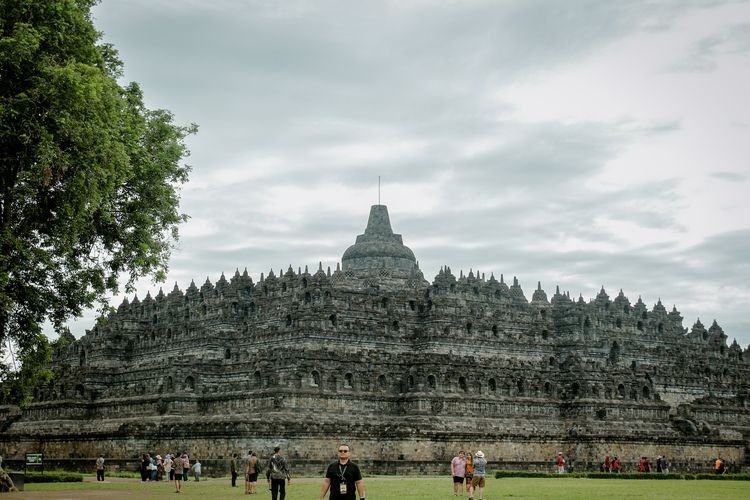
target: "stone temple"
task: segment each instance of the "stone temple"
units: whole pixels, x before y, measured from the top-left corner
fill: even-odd
[[[0,453],[12,461],[27,452],[43,452],[47,458],[86,459],[88,467],[100,452],[133,468],[140,453],[188,450],[206,463],[226,464],[226,457],[252,449],[267,457],[276,443],[285,448],[295,471],[319,472],[342,440],[352,443],[356,458],[370,472],[446,472],[450,458],[460,449],[484,450],[493,469],[502,467],[548,469],[559,450],[580,470],[596,468],[605,454],[620,456],[626,468],[642,456],[667,455],[673,470],[702,470],[720,453],[736,469],[750,466],[750,353],[731,343],[715,320],[707,329],[699,320],[688,331],[676,307],[669,311],[659,302],[650,308],[639,299],[633,304],[621,291],[612,299],[603,288],[591,302],[557,291],[549,297],[538,284],[528,300],[516,277],[510,283],[470,272],[456,276],[445,266],[430,283],[424,278],[413,253],[392,230],[386,206],[373,205],[365,232],[345,251],[337,270],[271,272],[256,283],[246,273],[205,283],[124,302],[83,337],[53,355],[54,381],[36,390],[34,403],[24,410],[0,403]]]

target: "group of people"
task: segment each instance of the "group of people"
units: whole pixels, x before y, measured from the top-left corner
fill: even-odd
[[[338,460],[328,467],[320,494],[321,500],[330,492],[329,500],[356,500],[358,495],[360,500],[365,500],[364,486],[361,472],[357,464],[351,461],[351,447],[347,444],[339,444],[338,449]],[[184,452],[180,454],[166,454],[164,458],[159,455],[152,457],[150,453],[143,453],[140,464],[141,481],[160,481],[167,477],[175,482],[176,493],[181,493],[181,481],[187,481],[191,470],[196,481],[200,480],[202,469],[200,461],[196,458],[191,467],[189,455]],[[273,454],[267,462],[266,477],[273,500],[285,500],[287,484],[291,484],[291,477],[289,467],[280,447],[276,446]],[[245,461],[245,494],[257,494],[257,477],[263,472],[263,467],[256,453],[250,450]],[[239,474],[239,456],[234,453],[230,462],[230,467],[232,486],[236,488],[236,481]],[[104,481],[105,459],[101,454],[96,461],[97,481]],[[484,476],[484,466],[480,460],[478,470]],[[482,453],[478,451],[477,458]],[[482,480],[481,487],[485,486]]]
[[[275,446],[273,454],[268,462],[266,475],[269,491],[271,491],[273,500],[284,500],[286,492],[286,487],[287,483],[291,483],[291,478],[289,468],[286,460],[282,453],[281,447]],[[257,482],[259,474],[263,471],[263,467],[255,451],[249,450],[245,462],[244,472],[245,482],[245,494],[257,494]],[[237,487],[236,481],[240,470],[239,464],[240,459],[235,452],[230,461],[231,487]]]
[[[600,469],[602,472],[621,473],[621,464],[619,458],[615,455],[611,460],[609,455],[606,455]],[[666,457],[659,455],[656,460],[656,472],[661,473],[669,473],[669,463]],[[642,456],[639,461],[638,468],[639,472],[644,473],[652,472],[652,463],[647,456]]]
[[[621,466],[620,461],[618,456],[614,456],[611,460],[609,455],[605,455],[605,458],[601,468],[601,472],[621,473]]]
[[[616,455],[611,461],[609,455],[606,455],[603,463],[601,467],[601,472],[621,473],[621,466],[619,458]],[[669,463],[666,457],[659,455],[656,460],[656,472],[661,473],[669,473]],[[648,473],[652,472],[652,464],[647,456],[642,456],[639,461],[638,470],[642,473]]]
[[[714,463],[714,470],[715,474],[723,474],[727,473],[727,468],[725,463],[721,455],[719,455]]]
[[[364,486],[361,472],[357,464],[351,461],[351,447],[347,444],[340,444],[337,451],[339,460],[331,464],[327,469],[320,495],[321,500],[330,492],[329,500],[356,500],[358,495],[360,500],[365,500]],[[280,446],[275,446],[273,455],[269,458],[266,468],[266,477],[272,500],[285,500],[286,486],[291,484],[291,477],[288,464]],[[257,477],[263,472],[263,467],[255,452],[250,450],[245,461],[245,494],[257,494]],[[233,454],[230,464],[230,470],[232,478],[232,487],[236,486],[239,467],[237,454]]]
[[[487,461],[483,452],[479,451],[472,455],[471,451],[465,452],[462,450],[451,460],[451,474],[453,478],[453,490],[454,496],[463,496],[464,492],[464,483],[468,494],[469,500],[473,500],[475,491],[479,491],[479,499],[483,500],[483,496],[485,484]]]
[[[167,478],[175,483],[176,493],[181,493],[182,481],[189,481],[189,473],[192,469],[194,481],[199,481],[202,473],[202,465],[197,457],[191,467],[189,455],[183,451],[183,453],[174,455],[169,453],[163,458],[157,454],[154,458],[148,453],[143,453],[140,466],[141,478],[142,482],[151,481],[161,481]]]

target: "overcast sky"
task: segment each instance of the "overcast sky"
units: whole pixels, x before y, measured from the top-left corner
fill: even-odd
[[[750,189],[750,4],[746,2],[633,1],[392,1],[104,0],[94,11],[96,25],[125,61],[125,80],[141,83],[148,107],[170,109],[180,124],[197,123],[201,131],[189,140],[193,171],[182,191],[182,210],[191,216],[173,253],[166,292],[177,282],[180,288],[247,268],[255,281],[271,268],[334,266],[365,225],[370,206],[378,201],[378,176],[382,176],[382,203],[388,206],[393,227],[414,252],[428,281],[446,264],[458,270],[517,276],[529,300],[539,280],[550,297],[556,286],[589,300],[604,286],[613,299],[621,288],[633,303],[641,296],[650,308],[660,298],[669,310],[675,303],[689,329],[698,317],[708,326],[714,319],[745,348],[750,342],[750,220],[747,200]],[[72,326],[77,337],[94,324],[92,312]],[[159,285],[139,284],[139,297],[158,291]]]

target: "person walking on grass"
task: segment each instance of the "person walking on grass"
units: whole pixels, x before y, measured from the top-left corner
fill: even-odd
[[[456,457],[453,458],[451,462],[451,472],[453,483],[453,490],[454,496],[463,495],[463,485],[466,467],[466,458],[463,450],[461,450]]]
[[[340,444],[338,447],[338,461],[330,464],[327,470],[320,493],[319,500],[324,500],[326,494],[330,490],[329,500],[356,500],[358,494],[360,500],[365,500],[365,495],[362,476],[359,467],[354,463],[350,461],[351,453],[351,449],[348,444]]]
[[[199,482],[202,471],[202,467],[200,462],[198,458],[196,458],[194,463],[192,467],[194,477],[196,482]]]
[[[182,457],[176,455],[174,463],[174,471],[173,476],[176,490],[175,493],[181,493],[181,484],[183,479],[182,466]]]
[[[257,480],[258,476],[261,471],[261,466],[256,453],[253,451],[249,451],[245,471],[245,494],[253,494],[257,493]]]
[[[236,481],[238,474],[237,459],[237,455],[238,454],[234,453],[230,462],[231,484],[232,487],[236,487]]]
[[[485,485],[486,467],[487,463],[483,451],[477,451],[473,461],[474,469],[474,473],[472,481],[472,496],[469,497],[469,500],[473,500],[473,493],[479,489],[479,500],[483,500],[483,493]]]
[[[171,454],[166,454],[163,464],[164,471],[166,478],[171,481],[174,479],[173,466],[173,462]]]
[[[148,479],[148,467],[150,464],[150,458],[147,453],[143,453],[141,458],[140,467],[141,481],[145,483]]]
[[[182,466],[182,478],[185,482],[189,481],[190,462],[188,454],[184,451],[181,456]]]
[[[290,474],[286,460],[282,455],[280,446],[274,447],[274,454],[269,461],[266,475],[269,487],[272,493],[272,500],[285,500],[285,490],[286,482],[291,483]]]
[[[473,497],[473,486],[474,464],[473,455],[471,451],[466,452],[465,480],[466,484],[466,491],[468,492],[469,498]]]
[[[100,455],[96,462],[97,481],[104,481],[104,466],[105,460],[103,455]]]
[[[565,470],[565,459],[562,452],[559,452],[556,458],[557,472],[559,474],[564,474]]]

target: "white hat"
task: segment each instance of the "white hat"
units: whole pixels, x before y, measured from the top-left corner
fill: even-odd
[[[484,453],[481,451],[477,451],[475,455],[476,456],[480,458],[483,458],[484,457]]]

